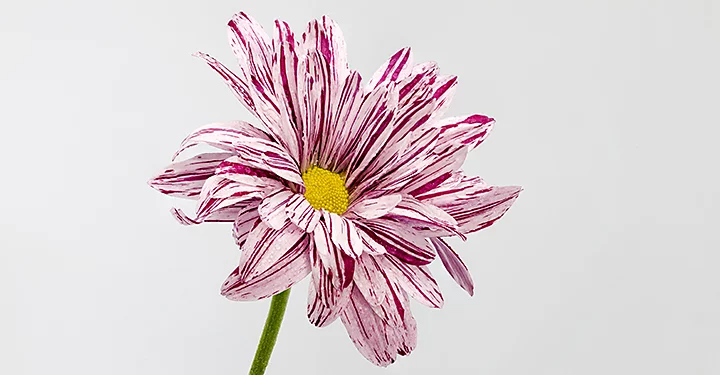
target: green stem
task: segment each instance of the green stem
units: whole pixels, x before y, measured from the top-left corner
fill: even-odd
[[[288,289],[272,297],[271,304],[262,334],[255,355],[249,375],[262,375],[264,374],[274,348],[287,305],[290,289]]]

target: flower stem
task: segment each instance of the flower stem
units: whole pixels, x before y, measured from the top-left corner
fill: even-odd
[[[272,297],[271,304],[265,324],[255,355],[249,374],[250,375],[262,375],[264,374],[274,348],[287,305],[290,289],[288,289]]]

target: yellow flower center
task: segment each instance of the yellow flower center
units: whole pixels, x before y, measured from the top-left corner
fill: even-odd
[[[345,186],[345,180],[340,174],[332,172],[328,170],[313,166],[306,171],[302,176],[306,190],[304,195],[308,202],[316,209],[323,209],[338,214],[342,214],[347,210],[349,202],[349,194]]]

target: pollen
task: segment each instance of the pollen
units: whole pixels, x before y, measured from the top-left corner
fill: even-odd
[[[345,186],[345,180],[341,175],[319,167],[313,166],[303,173],[302,178],[304,182],[306,191],[304,195],[308,202],[316,209],[323,209],[338,214],[342,214],[347,210],[349,202],[349,194]]]

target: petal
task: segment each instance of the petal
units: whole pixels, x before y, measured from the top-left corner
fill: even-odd
[[[290,190],[285,189],[279,190],[265,197],[258,207],[258,211],[263,222],[271,228],[278,230],[284,227],[288,219],[286,208],[290,200],[294,195]]]
[[[325,327],[331,324],[338,318],[349,301],[352,288],[344,288],[340,295],[337,297],[337,301],[333,305],[329,306],[322,301],[321,296],[316,290],[315,284],[311,282],[308,289],[308,294],[307,313],[310,323],[318,327]]]
[[[331,235],[333,243],[342,250],[349,256],[356,257],[363,253],[363,243],[353,222],[339,215],[325,211],[323,211],[323,216],[328,224],[328,229]]]
[[[435,253],[429,242],[422,236],[403,225],[399,223],[382,218],[362,223],[368,229],[366,232],[371,238],[384,247],[388,253],[393,255],[405,262],[417,265],[422,265],[430,263],[435,257]]]
[[[394,82],[406,78],[409,74],[412,67],[412,55],[410,47],[406,47],[398,51],[375,72],[367,86],[367,91],[371,90],[380,84],[386,82]]]
[[[259,200],[255,200],[247,204],[237,215],[233,225],[233,237],[235,238],[236,244],[242,248],[249,234],[259,223],[260,219],[257,207],[258,207]]]
[[[363,252],[373,255],[379,255],[387,253],[385,247],[373,239],[373,237],[367,232],[371,231],[359,223],[356,227],[361,238],[364,246]]]
[[[331,234],[326,221],[321,220],[316,227],[313,234],[315,248],[320,262],[325,269],[329,271],[333,284],[336,288],[341,289],[348,286],[352,281],[354,269],[354,261],[351,257],[341,250],[333,243]]]
[[[235,95],[245,106],[250,112],[259,117],[258,112],[253,100],[249,83],[246,75],[238,76],[214,58],[207,54],[198,51],[194,56],[201,58],[224,79],[228,87],[232,90]]]
[[[369,197],[365,198],[362,198],[354,202],[348,209],[348,211],[361,217],[367,219],[375,219],[383,216],[387,214],[398,205],[402,199],[402,194],[390,194],[374,198]]]
[[[386,255],[384,256],[378,256],[375,258],[387,275],[400,285],[408,294],[419,302],[427,306],[435,308],[441,308],[444,302],[442,295],[436,282],[426,266],[418,266],[406,263],[394,256]]]
[[[397,354],[406,355],[410,353],[416,345],[417,337],[415,322],[409,310],[405,310],[404,324],[397,328],[384,322],[374,311],[356,287],[354,289],[349,302],[343,312],[341,319],[351,339],[360,353],[367,359],[376,365],[385,367],[394,362]]]
[[[399,285],[387,276],[373,256],[366,254],[358,259],[354,279],[356,287],[363,295],[378,316],[384,321],[392,326],[399,327],[403,325],[405,310],[409,308],[408,304],[404,303],[403,291]]]
[[[173,160],[179,156],[183,151],[200,144],[204,144],[237,154],[235,144],[245,141],[248,138],[256,138],[263,141],[269,141],[268,135],[262,130],[249,123],[242,121],[233,121],[231,122],[221,122],[208,124],[197,129],[183,140],[179,149],[173,156]]]
[[[435,247],[442,262],[447,271],[456,282],[461,287],[472,296],[474,293],[474,283],[471,275],[466,265],[462,261],[455,251],[444,241],[440,238],[432,238],[431,241]]]
[[[289,222],[281,230],[275,230],[261,222],[249,233],[245,243],[243,246],[239,264],[239,276],[240,280],[245,281],[251,280],[264,272],[275,264],[291,249],[299,247],[307,248],[305,233],[300,230]]]
[[[269,297],[287,289],[301,280],[311,272],[311,267],[307,250],[308,240],[303,240],[294,247],[289,249],[273,264],[251,279],[245,280],[240,278],[238,267],[234,270],[224,283],[221,289],[221,294],[230,300],[245,301],[256,300]]]
[[[215,212],[230,206],[236,205],[249,200],[263,198],[269,190],[281,187],[278,182],[270,179],[262,179],[255,177],[247,177],[251,180],[241,182],[228,179],[222,176],[212,176],[206,182],[198,198],[198,203],[196,211],[196,221],[203,221]]]
[[[322,163],[332,170],[339,170],[338,164],[343,160],[336,155],[346,152],[346,148],[348,143],[357,138],[360,129],[354,126],[354,119],[356,116],[363,99],[363,91],[361,87],[361,77],[357,72],[352,71],[345,80],[336,98],[334,117],[331,123],[334,130],[328,135],[327,144],[328,147],[327,160],[321,160]]]
[[[183,197],[187,198],[199,195],[203,185],[207,179],[213,175],[217,166],[224,160],[233,155],[230,153],[203,153],[195,156],[189,159],[172,163],[161,173],[148,182],[150,186],[164,194],[179,197]]]
[[[296,194],[289,200],[286,210],[288,218],[289,216],[290,221],[305,231],[309,233],[314,231],[322,216],[322,214],[314,208],[309,203],[302,194]]]
[[[427,227],[432,234],[433,231],[439,235],[451,235],[456,234],[464,238],[463,234],[458,232],[456,220],[450,215],[438,207],[426,202],[420,201],[409,195],[404,195],[401,202],[389,212],[388,217],[401,221],[410,225],[417,229],[418,226]]]
[[[300,113],[300,102],[298,94],[298,84],[297,79],[299,66],[297,52],[299,47],[288,24],[282,21],[276,20],[275,25],[276,34],[274,39],[273,80],[275,94],[281,114],[280,119],[286,132],[292,132],[286,136],[289,152],[299,160],[299,147],[301,138],[302,120]]]
[[[474,232],[489,226],[502,217],[512,205],[523,189],[518,186],[489,186],[482,179],[458,175],[458,177],[450,179],[433,189],[418,195],[418,199],[438,206],[455,218],[458,223],[461,232],[466,233]]]
[[[221,208],[212,212],[201,220],[194,218],[192,218],[187,215],[179,208],[172,208],[171,213],[180,224],[187,225],[198,225],[204,222],[233,222],[245,207],[245,202]]]

